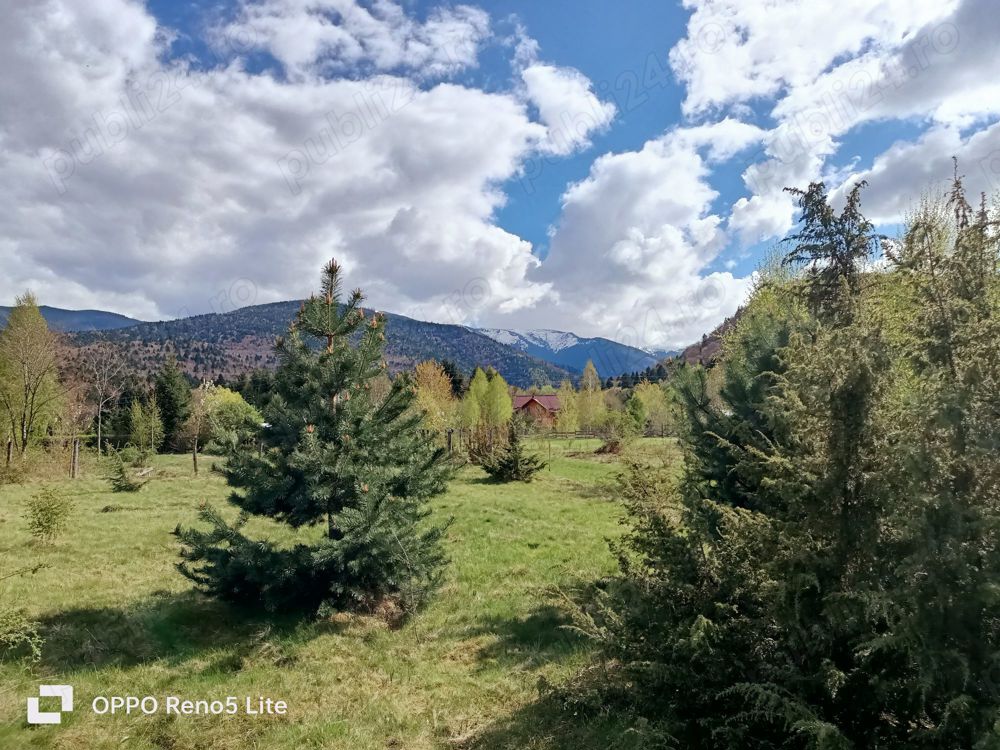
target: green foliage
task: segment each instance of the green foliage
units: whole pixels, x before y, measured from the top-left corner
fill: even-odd
[[[641,431],[645,429],[648,419],[646,407],[642,399],[633,393],[626,402],[625,407],[626,414],[633,422],[637,431]]]
[[[516,429],[512,426],[506,443],[489,454],[481,461],[480,466],[493,480],[500,482],[510,482],[515,481],[530,482],[535,475],[548,465],[536,455],[527,453],[524,448]]]
[[[665,433],[669,431],[672,434],[676,432],[678,420],[678,411],[674,391],[658,383],[654,383],[644,380],[637,384],[633,390],[633,398],[639,399],[645,410],[646,417],[645,422],[655,431]]]
[[[447,359],[442,359],[440,363],[443,370],[450,380],[453,398],[461,398],[465,389],[465,381],[461,371],[458,366],[453,360]]]
[[[508,424],[513,414],[513,408],[509,385],[499,373],[494,373],[490,379],[485,400],[481,407],[481,414],[486,424],[491,427],[501,427]]]
[[[149,457],[157,453],[164,440],[164,428],[158,403],[155,397],[151,397],[145,405],[139,399],[132,400],[129,412],[129,442],[139,454],[139,461],[145,463]]]
[[[634,417],[625,411],[609,411],[603,413],[601,422],[598,429],[603,441],[598,453],[615,454],[621,453],[624,448],[640,434]]]
[[[563,379],[557,392],[560,408],[557,417],[557,429],[562,432],[576,432],[580,427],[578,395],[571,381]]]
[[[41,658],[44,642],[39,630],[39,624],[29,618],[23,609],[6,606],[0,606],[0,655],[4,656],[17,654],[26,651],[32,661],[36,662]]]
[[[785,258],[785,264],[804,268],[807,294],[813,312],[818,318],[825,320],[853,312],[851,302],[859,293],[865,264],[873,257],[882,240],[874,232],[873,224],[861,213],[861,190],[868,184],[863,181],[854,186],[847,196],[844,209],[838,215],[828,201],[825,186],[822,182],[810,184],[806,190],[786,187],[786,191],[797,196],[801,213],[799,230],[785,240],[795,245]]]
[[[109,442],[106,446],[107,456],[105,460],[108,468],[108,480],[114,492],[137,492],[149,481],[136,470],[135,463],[143,464],[148,457],[130,445],[119,451],[112,446]]]
[[[261,412],[245,401],[240,394],[222,386],[214,386],[206,397],[210,440],[220,441],[226,436],[234,433],[241,434],[258,431],[263,419]]]
[[[305,301],[287,337],[279,341],[274,393],[263,413],[269,427],[261,433],[264,451],[242,450],[231,455],[224,472],[234,491],[230,500],[243,511],[239,520],[231,525],[209,507],[202,514],[210,529],[176,529],[183,546],[180,571],[211,595],[269,610],[371,607],[389,598],[409,612],[436,586],[444,559],[441,544],[444,528],[428,523],[428,499],[443,491],[450,472],[442,450],[421,437],[421,415],[412,408],[415,395],[408,378],[396,377],[387,394],[372,397],[372,385],[384,372],[385,319],[377,314],[369,320],[361,307],[362,293],[355,290],[343,306],[340,302],[340,268],[332,262],[324,269],[321,295]],[[269,517],[294,528],[321,526],[325,535],[314,543],[285,548],[244,536],[243,524],[250,515]],[[307,338],[320,342],[319,350]]]
[[[58,417],[61,409],[62,390],[59,385],[56,337],[48,328],[33,296],[28,293],[18,298],[0,335],[0,433],[4,447],[10,438],[18,452],[24,456],[30,446],[38,441]]]
[[[495,370],[488,374],[480,368],[476,368],[463,401],[462,413],[468,416],[470,420],[469,426],[494,427],[506,425],[512,414],[512,401],[509,394],[509,387],[504,379]],[[471,421],[474,415],[475,420]]]
[[[601,382],[595,367],[589,359],[580,382],[580,389],[575,398],[575,404],[579,429],[588,430],[602,430],[607,423],[607,407],[601,387]]]
[[[505,444],[509,424],[513,415],[513,406],[509,386],[500,374],[493,370],[488,374],[477,367],[459,409],[462,425],[471,431],[468,444],[470,461],[478,464],[495,450],[502,448]]]
[[[581,391],[601,391],[601,381],[596,369],[592,361],[588,360],[585,366],[581,377],[580,386]]]
[[[45,543],[49,543],[66,530],[73,508],[72,501],[50,487],[42,487],[27,504],[27,520],[29,531],[36,540]]]
[[[163,544],[178,521],[197,526],[195,503],[207,499],[231,522],[235,516],[225,499],[230,491],[221,475],[206,471],[194,478],[187,455],[161,455],[153,459],[161,481],[151,482],[139,496],[111,495],[106,483],[89,472],[77,481],[62,476],[57,485],[71,491],[87,533],[70,533],[53,554],[51,568],[0,583],[0,603],[25,608],[46,639],[38,676],[26,651],[0,655],[1,748],[67,746],[62,749],[122,747],[122,729],[113,722],[84,719],[80,704],[62,728],[32,730],[24,725],[24,700],[48,674],[71,680],[79,696],[98,696],[112,684],[128,694],[145,695],[152,670],[158,695],[190,695],[194,678],[199,696],[230,695],[236,681],[251,680],[254,686],[280,685],[280,698],[295,706],[297,721],[248,722],[248,729],[234,734],[232,721],[172,721],[152,733],[157,747],[298,750],[311,744],[332,750],[376,750],[391,744],[409,750],[429,750],[434,741],[426,721],[385,722],[385,716],[413,716],[424,706],[437,706],[439,715],[467,717],[449,730],[464,735],[471,720],[485,724],[473,743],[477,750],[532,747],[532,735],[550,737],[534,750],[555,750],[573,736],[580,750],[639,750],[615,722],[573,730],[553,711],[519,713],[535,701],[540,678],[561,683],[585,657],[589,646],[566,628],[554,608],[557,586],[566,587],[568,566],[581,581],[609,574],[615,566],[604,539],[619,535],[618,506],[605,500],[601,488],[616,466],[577,452],[595,441],[553,440],[551,467],[530,483],[491,484],[477,467],[464,467],[434,503],[436,513],[456,516],[444,541],[454,572],[416,622],[394,631],[383,626],[381,609],[372,617],[343,614],[330,621],[298,622],[283,614],[264,619],[195,593],[180,576],[171,582],[169,571],[177,558],[174,544]],[[29,564],[49,555],[32,545],[19,516],[36,486],[0,488],[0,547]],[[242,533],[288,545],[313,538],[312,529],[295,532],[267,520],[254,519]],[[327,718],[346,716],[371,700],[377,682],[379,711],[359,711],[345,736],[343,723]],[[496,636],[470,636],[485,623]],[[403,679],[402,664],[408,667],[418,679]],[[100,512],[111,503],[121,504],[117,512]]]
[[[176,357],[170,355],[156,377],[154,383],[155,402],[159,409],[163,427],[163,436],[162,441],[169,449],[177,449],[183,438],[183,429],[190,410],[191,389],[186,377],[178,365]]]
[[[204,383],[193,391],[188,407],[188,416],[181,432],[182,436],[198,446],[207,446],[209,450],[224,452],[230,446],[236,445],[249,435],[257,433],[263,420],[261,413],[246,401],[240,393],[212,383]]]
[[[723,362],[711,372],[699,367],[683,366],[676,372],[672,385],[678,397],[686,426],[683,431],[689,447],[688,465],[713,489],[713,497],[730,505],[756,509],[763,500],[758,490],[763,474],[742,461],[745,456],[766,452],[785,430],[784,418],[771,406],[772,395],[787,366],[780,354],[795,336],[807,335],[808,317],[797,293],[778,283],[769,283],[766,279],[754,294],[736,326],[725,336]]]
[[[591,623],[607,651],[599,688],[584,676],[563,695],[577,709],[598,710],[612,702],[659,726],[680,747],[949,749],[997,747],[1000,707],[996,678],[1000,648],[1000,475],[996,470],[1000,365],[995,345],[1000,328],[1000,250],[991,211],[969,207],[958,178],[947,206],[928,202],[916,213],[884,273],[863,270],[874,241],[853,192],[843,215],[833,214],[820,185],[803,194],[802,224],[789,263],[806,263],[797,276],[764,278],[736,328],[726,336],[718,395],[701,368],[683,368],[676,383],[688,416],[683,477],[636,466],[621,479],[631,530],[618,550],[621,572],[610,607]]]
[[[233,385],[234,390],[240,394],[247,402],[259,410],[264,408],[270,399],[274,389],[274,373],[269,370],[261,369],[256,369],[251,372],[242,374]]]
[[[416,394],[415,407],[421,412],[424,426],[433,432],[436,440],[443,441],[447,430],[455,427],[455,416],[458,405],[453,394],[453,383],[441,365],[435,361],[430,360],[417,364],[413,375]]]

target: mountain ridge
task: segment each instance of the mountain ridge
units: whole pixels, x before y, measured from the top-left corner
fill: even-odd
[[[476,330],[499,342],[518,349],[526,353],[577,373],[581,373],[588,360],[593,362],[601,378],[615,377],[626,373],[642,371],[675,354],[675,352],[652,352],[601,337],[582,337],[569,332],[541,328],[524,331],[500,328],[481,328]]]
[[[127,346],[129,359],[145,370],[155,369],[171,349],[188,373],[197,378],[231,377],[259,367],[270,367],[275,364],[274,347],[275,338],[285,334],[301,304],[298,300],[252,305],[224,313],[208,313],[169,321],[143,322],[124,328],[99,332],[100,337]],[[505,345],[464,326],[420,321],[393,313],[385,313],[387,320],[386,361],[391,372],[408,369],[425,359],[450,359],[464,372],[471,372],[474,367],[494,367],[512,384],[525,387],[544,381],[557,383],[575,373]],[[97,331],[75,333],[73,337],[78,345],[86,346],[98,338]]]
[[[407,369],[423,359],[451,359],[464,371],[471,371],[475,366],[494,367],[512,383],[523,387],[579,377],[588,360],[593,361],[602,379],[630,373],[641,372],[679,354],[688,360],[694,346],[680,352],[649,351],[601,337],[582,337],[570,332],[541,328],[522,331],[502,328],[483,328],[421,321],[394,313],[385,313],[390,324],[387,360],[392,371]],[[191,375],[198,377],[230,376],[257,367],[273,366],[273,339],[285,333],[301,302],[294,300],[254,305],[223,313],[207,313],[164,321],[142,321],[117,313],[97,309],[71,310],[44,305],[39,309],[52,329],[69,335],[77,344],[88,345],[98,336],[130,346],[130,357],[140,363],[139,369],[154,369],[171,348]],[[0,306],[0,327],[5,323],[12,307]]]
[[[63,333],[85,331],[98,331],[115,330],[142,323],[142,321],[117,313],[95,309],[73,310],[42,305],[38,308],[51,329]],[[13,308],[9,306],[0,306],[0,327],[5,325],[10,313]]]

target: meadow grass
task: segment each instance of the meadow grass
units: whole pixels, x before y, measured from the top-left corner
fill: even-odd
[[[187,456],[159,456],[154,480],[137,494],[114,494],[93,466],[82,480],[52,483],[75,502],[69,530],[52,545],[35,543],[26,527],[25,506],[40,484],[0,486],[0,572],[42,564],[38,572],[0,582],[0,602],[18,602],[40,625],[46,641],[40,663],[9,657],[0,663],[0,748],[263,749],[466,748],[484,750],[575,747],[579,750],[640,747],[640,740],[608,719],[571,722],[539,698],[539,680],[560,683],[587,661],[592,644],[565,626],[562,592],[577,590],[615,570],[607,540],[620,534],[621,507],[614,501],[613,477],[620,468],[613,458],[594,456],[597,441],[529,441],[550,464],[532,484],[493,484],[475,467],[465,467],[434,505],[438,518],[454,518],[446,539],[451,560],[443,587],[424,610],[394,631],[378,618],[343,614],[319,621],[255,618],[199,595],[175,569],[178,546],[171,532],[176,525],[195,525],[198,504],[207,501],[224,508],[227,489],[220,476],[205,470],[195,478]],[[260,696],[287,701],[288,716],[96,716],[89,705],[99,695],[176,696],[193,699]],[[76,709],[57,727],[29,727],[25,721],[25,700],[41,683],[71,684],[76,691]],[[254,520],[251,531],[291,539],[291,531]],[[669,449],[668,441],[644,440],[640,450]]]

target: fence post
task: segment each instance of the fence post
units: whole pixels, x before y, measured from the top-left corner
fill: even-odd
[[[13,439],[9,438],[7,442],[6,453],[6,465],[9,467],[12,461],[13,451]]]
[[[447,431],[447,449],[448,455],[452,455],[453,451],[453,428],[449,428]]]
[[[71,476],[71,479],[77,479],[79,475],[79,462],[80,438],[74,438],[72,444]]]

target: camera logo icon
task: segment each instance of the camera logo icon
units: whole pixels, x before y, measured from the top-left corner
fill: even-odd
[[[39,685],[39,697],[28,697],[27,702],[27,720],[29,724],[60,724],[63,713],[73,711],[73,687],[68,685]],[[61,701],[60,711],[48,711],[44,712],[40,710],[40,697],[59,697]]]

